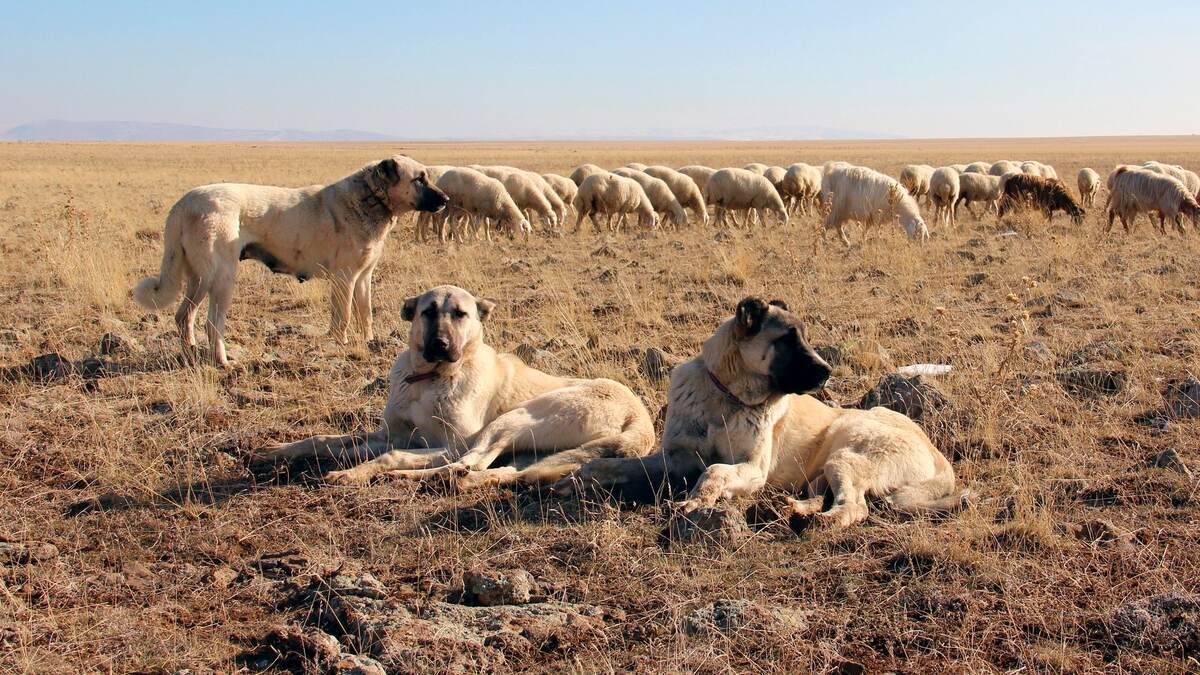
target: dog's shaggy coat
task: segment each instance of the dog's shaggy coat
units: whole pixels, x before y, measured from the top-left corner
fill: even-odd
[[[564,494],[599,487],[638,501],[697,475],[685,505],[685,511],[711,507],[725,499],[751,494],[767,485],[798,492],[807,491],[807,500],[790,500],[794,512],[843,527],[864,520],[868,514],[866,497],[877,497],[905,512],[948,511],[963,505],[965,494],[956,492],[954,469],[916,424],[903,415],[883,408],[861,410],[832,408],[804,393],[821,387],[831,371],[806,342],[803,324],[782,302],[747,298],[738,304],[735,316],[721,325],[704,344],[699,357],[677,367],[672,374],[661,452],[645,458],[594,460],[555,487]]]
[[[391,369],[389,394],[380,429],[374,433],[339,436],[321,436],[256,452],[255,459],[268,460],[313,456],[374,460],[326,476],[331,482],[358,483],[381,473],[409,479],[446,477],[462,487],[514,482],[545,483],[560,479],[588,460],[600,457],[639,457],[649,452],[654,442],[653,423],[643,403],[628,387],[609,379],[578,379],[553,376],[527,366],[516,356],[498,353],[483,340],[483,325],[494,304],[453,286],[441,286],[406,300],[401,315],[411,323],[408,349],[400,354]],[[520,470],[514,466],[492,467],[493,462],[504,456],[533,462]]]
[[[227,361],[223,338],[225,318],[233,296],[239,259],[257,259],[274,272],[291,275],[302,281],[318,276],[331,280],[331,336],[345,344],[351,314],[365,340],[372,337],[371,283],[373,271],[380,258],[387,236],[400,215],[413,211],[438,211],[448,202],[444,194],[428,182],[424,166],[406,156],[395,156],[371,164],[328,186],[290,188],[243,184],[216,184],[194,188],[176,202],[167,216],[163,234],[164,250],[159,276],[144,278],[133,290],[133,298],[146,309],[160,310],[184,296],[175,317],[185,356],[193,359],[196,348],[194,322],[199,304],[209,298],[207,329],[212,362],[223,366]]]

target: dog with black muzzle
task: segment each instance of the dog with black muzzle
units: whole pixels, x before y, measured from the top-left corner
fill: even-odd
[[[361,483],[381,474],[408,479],[446,478],[461,488],[517,482],[532,484],[556,482],[586,462],[601,457],[641,457],[650,451],[654,442],[653,422],[643,403],[628,387],[610,379],[580,379],[557,377],[529,367],[514,355],[498,353],[483,340],[484,325],[495,304],[454,286],[440,286],[405,301],[401,317],[411,322],[409,348],[396,359],[391,371],[389,395],[380,429],[374,433],[339,436],[320,436],[259,451],[252,458],[262,461],[311,456],[369,460],[352,468],[327,474],[328,482]],[[514,460],[514,465],[491,467],[501,456]]]
[[[951,511],[963,505],[966,493],[956,492],[953,468],[918,426],[905,415],[880,407],[869,410],[831,408],[808,394],[821,388],[832,371],[807,342],[803,322],[782,302],[749,297],[738,303],[734,317],[722,324],[704,344],[698,357],[677,367],[672,373],[664,434],[660,452],[644,458],[593,460],[555,486],[562,495],[599,488],[632,500],[646,500],[686,484],[691,485],[684,511],[713,507],[722,500],[751,494],[768,485],[807,495],[803,500],[788,498],[792,512],[836,526],[848,526],[868,518],[867,496],[880,498],[901,512]]]
[[[213,364],[225,366],[227,361],[223,338],[226,314],[231,304],[239,260],[259,260],[273,272],[293,276],[302,282],[318,276],[331,281],[331,320],[329,334],[340,343],[346,344],[351,319],[367,342],[372,339],[372,277],[389,233],[399,216],[413,211],[438,212],[449,202],[445,194],[429,182],[424,165],[401,154],[371,163],[331,185],[294,188],[228,183],[195,187],[176,202],[166,218],[163,235],[164,249],[159,275],[145,278],[132,290],[135,301],[146,309],[158,311],[184,296],[175,316],[185,357],[193,361],[197,347],[194,326],[199,304],[208,298],[207,334]]]

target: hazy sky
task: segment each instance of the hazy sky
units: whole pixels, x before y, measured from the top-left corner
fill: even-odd
[[[0,25],[0,128],[42,119],[155,121],[239,128],[358,129],[413,137],[632,134],[662,129],[687,132],[808,125],[925,137],[1193,133],[1200,131],[1200,79],[1197,74],[1200,1],[1141,2],[749,2],[457,2],[438,0],[314,3],[261,1],[229,3],[7,2]]]

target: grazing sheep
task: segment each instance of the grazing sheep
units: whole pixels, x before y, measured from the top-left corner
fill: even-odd
[[[1078,172],[1077,179],[1077,183],[1082,204],[1086,207],[1093,207],[1100,188],[1101,180],[1100,175],[1095,170],[1085,167]]]
[[[880,223],[897,219],[910,238],[917,238],[924,243],[929,237],[928,229],[922,218],[915,198],[895,179],[866,167],[849,166],[827,170],[822,183],[822,192],[829,210],[824,222],[823,234],[836,227],[847,248],[850,244],[845,228],[847,222],[858,221],[868,228]]]
[[[650,166],[645,169],[646,174],[664,181],[668,186],[680,204],[686,209],[690,209],[701,222],[706,225],[708,221],[708,214],[702,191],[690,176],[665,166]]]
[[[931,179],[935,168],[928,165],[907,165],[900,171],[899,182],[919,203],[922,199],[928,200]]]
[[[1047,178],[1054,179],[1058,178],[1057,174],[1053,167],[1033,160],[1020,163],[1020,171],[1028,175],[1041,176]]]
[[[437,187],[445,193],[450,200],[448,207],[435,220],[439,240],[444,242],[448,235],[452,237],[456,234],[460,242],[465,240],[465,230],[469,223],[477,238],[481,225],[488,241],[491,241],[490,222],[494,220],[499,230],[507,231],[511,236],[518,232],[528,234],[532,228],[502,182],[472,169],[461,167],[445,171],[437,182]],[[453,229],[457,221],[458,229]]]
[[[1009,160],[1002,160],[992,164],[988,173],[995,176],[1001,176],[1012,173],[1021,173],[1021,167],[1019,163]]]
[[[501,182],[519,208],[527,214],[537,214],[548,229],[553,230],[565,215],[565,206],[550,186],[539,174],[508,166],[485,166],[475,170]]]
[[[560,200],[564,203],[564,207],[571,205],[578,190],[578,186],[569,178],[556,174],[550,173],[542,174],[542,178],[548,183],[558,196]]]
[[[852,168],[855,166],[849,162],[841,161],[831,161],[826,162],[822,167],[822,178],[829,175],[833,172],[839,170]]]
[[[1165,164],[1155,161],[1145,162],[1143,167],[1151,171],[1172,176],[1181,182],[1189,191],[1194,196],[1200,199],[1200,178],[1197,174],[1178,165]]]
[[[679,172],[691,178],[696,184],[699,189],[703,192],[708,180],[716,171],[716,169],[701,165],[689,165],[678,169]]]
[[[750,171],[759,175],[763,175],[769,167],[767,165],[760,163],[750,163],[741,168]]]
[[[966,164],[954,164],[948,166],[953,169],[960,174],[965,173],[967,166]]]
[[[591,175],[604,174],[609,174],[607,170],[597,165],[588,163],[589,164],[583,164],[575,168],[571,173],[569,177],[575,183],[577,187],[582,185],[583,181]]]
[[[669,222],[676,227],[681,227],[687,224],[687,217],[684,208],[677,199],[667,183],[642,171],[629,168],[621,168],[613,171],[613,174],[632,179],[639,183],[649,198],[655,211],[663,223]]]
[[[1082,224],[1084,211],[1067,190],[1064,184],[1059,180],[1020,173],[1005,176],[1002,182],[1002,196],[998,209],[998,216],[1002,218],[1012,210],[1022,207],[1035,208],[1041,211],[1049,223],[1052,219],[1054,212],[1060,210],[1066,212],[1076,224]]]
[[[793,211],[803,215],[816,211],[819,201],[822,176],[821,170],[816,167],[803,163],[794,163],[788,167],[782,183],[782,193],[792,200],[790,206]]]
[[[633,169],[637,171],[642,171],[644,172],[647,167],[647,165],[640,163],[632,162],[625,165],[626,169],[627,168]]]
[[[992,165],[987,162],[978,161],[968,164],[962,173],[989,174]]]
[[[960,173],[952,167],[942,167],[935,170],[930,180],[930,200],[935,207],[934,221],[951,227],[955,225],[956,216],[955,212],[960,193]]]
[[[726,217],[729,211],[752,210],[758,213],[760,220],[765,223],[764,210],[776,212],[783,223],[788,222],[788,215],[781,197],[769,180],[763,176],[746,169],[727,168],[716,171],[709,179],[704,190],[706,203],[715,207],[716,218],[715,223],[719,225],[726,223]],[[735,226],[739,226],[735,216],[728,214]]]
[[[782,191],[781,188],[783,180],[787,172],[783,167],[775,166],[770,166],[761,174],[770,181],[782,195]]]
[[[580,186],[573,203],[578,218],[574,232],[579,233],[585,218],[591,217],[594,231],[599,231],[599,224],[596,220],[596,214],[605,214],[609,217],[606,222],[609,231],[615,231],[612,221],[614,215],[619,216],[617,229],[624,224],[626,216],[631,213],[638,214],[640,227],[651,229],[657,226],[658,222],[652,203],[639,183],[631,179],[606,172],[588,176]]]
[[[1167,219],[1171,220],[1180,233],[1184,232],[1181,215],[1191,218],[1194,228],[1200,229],[1200,206],[1195,198],[1181,181],[1169,175],[1141,168],[1119,166],[1110,175],[1107,182],[1110,190],[1107,231],[1111,230],[1115,217],[1120,217],[1126,232],[1130,232],[1138,214],[1144,212],[1153,220],[1152,214],[1157,213],[1159,217],[1158,225],[1160,232],[1165,233]]]
[[[1002,194],[1002,177],[978,173],[963,173],[959,178],[959,196],[957,205],[965,204],[973,217],[977,217],[971,206],[973,203],[980,202],[984,203],[986,209],[994,211]]]

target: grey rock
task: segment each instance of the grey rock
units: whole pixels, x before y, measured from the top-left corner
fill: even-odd
[[[1087,398],[1093,398],[1103,396],[1112,396],[1120,393],[1126,389],[1128,381],[1126,372],[1118,370],[1103,370],[1071,369],[1060,371],[1055,375],[1057,379],[1067,392],[1078,397]]]
[[[660,534],[659,539],[661,544],[669,546],[675,544],[700,544],[712,546],[727,547],[734,546],[752,535],[742,510],[723,508],[702,508],[687,513],[679,512],[672,515],[666,527]]]
[[[521,605],[529,603],[536,588],[536,583],[533,577],[528,571],[521,569],[513,570],[495,570],[469,571],[464,574],[464,596],[469,604],[488,607],[503,605]]]
[[[903,414],[917,422],[949,406],[949,400],[936,386],[923,380],[921,376],[905,377],[894,373],[886,375],[873,389],[864,394],[857,407],[865,409],[881,406]]]

